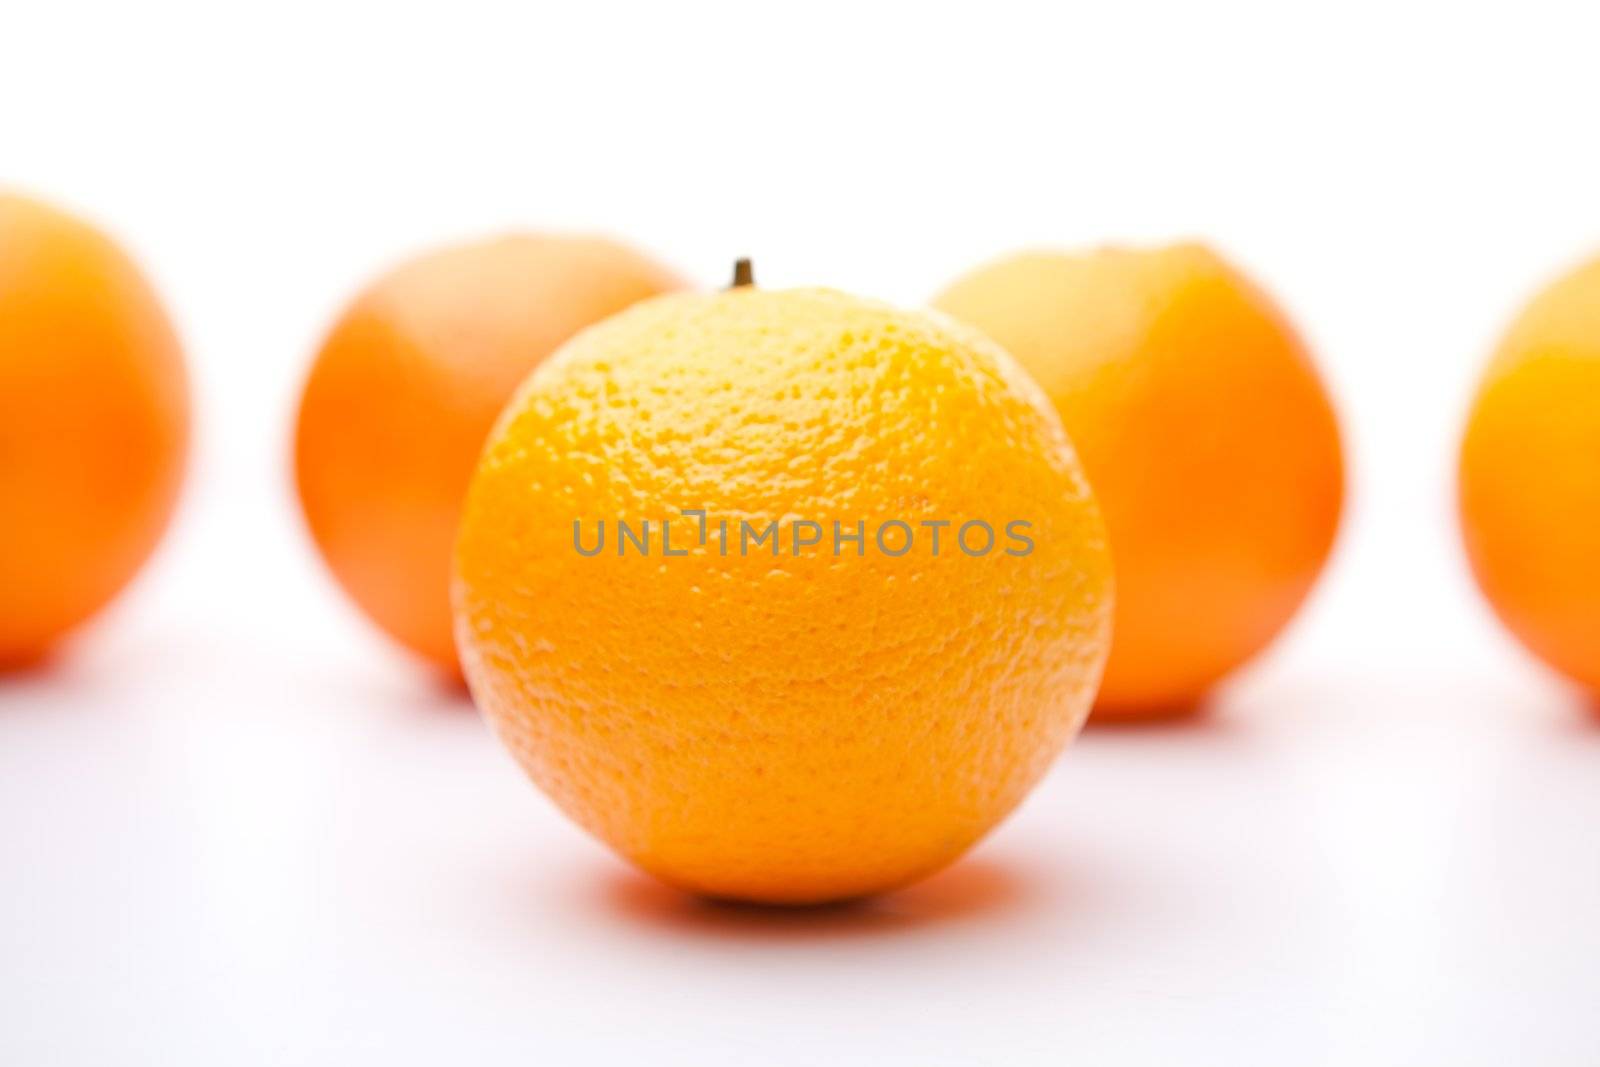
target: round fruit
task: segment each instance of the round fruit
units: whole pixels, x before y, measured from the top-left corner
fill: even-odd
[[[296,440],[296,472],[300,502],[317,546],[345,591],[384,631],[449,672],[458,673],[449,606],[450,556],[464,495],[486,435],[514,388],[536,365],[580,329],[648,297],[682,287],[672,273],[628,248],[597,238],[518,235],[448,248],[410,261],[378,280],[346,310],[319,351],[301,399]]]
[[[37,660],[63,635],[98,611],[132,578],[160,539],[173,511],[181,483],[188,433],[187,383],[180,344],[154,292],[125,253],[96,229],[53,208],[20,196],[0,195],[0,666]]]
[[[1600,263],[1598,259],[1557,282],[1531,302],[1501,343],[1473,404],[1460,454],[1459,511],[1467,550],[1476,579],[1506,627],[1540,659],[1590,689],[1600,693]]]
[[[1084,255],[1027,253],[978,269],[941,294],[935,305],[990,334],[1035,375],[1060,412],[1104,512],[1117,574],[1117,602],[1112,649],[1095,712],[1095,720],[1159,717],[1191,711],[1210,687],[1265,646],[1291,618],[1313,584],[1333,545],[1342,503],[1343,468],[1336,418],[1306,348],[1271,299],[1205,247],[1187,244],[1154,251],[1106,250]]]
[[[1083,722],[1108,649],[1111,571],[1100,517],[1058,419],[1029,379],[993,344],[957,324],[828,291],[735,291],[656,299],[581,334],[528,380],[493,432],[467,502],[457,553],[458,634],[473,695],[524,768],[571,816],[641,867],[686,890],[721,898],[800,904],[852,897],[898,887],[951,862],[1017,804]]]

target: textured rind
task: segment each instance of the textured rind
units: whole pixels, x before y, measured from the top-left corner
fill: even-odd
[[[1083,255],[1044,251],[1014,255],[970,272],[935,299],[936,306],[996,339],[1040,382],[1062,416],[1104,513],[1118,576],[1115,634],[1095,714],[1098,719],[1159,717],[1191,710],[1212,686],[1264,648],[1288,623],[1308,594],[1332,550],[1342,508],[1344,472],[1337,418],[1307,348],[1269,297],[1204,245],[1181,244],[1154,250],[1106,249]]]
[[[1046,400],[1003,351],[963,326],[826,291],[739,292],[654,299],[579,335],[526,382],[493,433],[469,495],[457,549],[457,641],[478,703],[531,777],[580,823],[665,881],[708,895],[788,903],[843,898],[895,887],[950,862],[1015,806],[1084,721],[1109,644],[1110,570],[1102,523],[1068,442]],[[731,522],[805,519],[874,529],[885,520],[951,520],[936,558],[924,539],[906,555],[832,553],[719,555],[716,539],[699,546],[678,510],[694,508]],[[673,519],[675,557],[603,554],[586,559],[572,545],[575,518],[591,544],[596,521]],[[1032,554],[966,557],[950,541],[958,524],[976,517],[1002,531],[1009,519],[1032,521]]]
[[[1504,624],[1536,656],[1592,691],[1600,693],[1600,259],[1564,276],[1530,303],[1502,340],[1473,404],[1462,445],[1459,478],[1459,508],[1466,549],[1476,579]]]

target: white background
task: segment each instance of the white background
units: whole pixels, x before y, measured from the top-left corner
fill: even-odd
[[[1475,375],[1507,319],[1538,284],[1600,247],[1600,22],[1590,5],[1107,3],[1033,10],[998,4],[583,5],[127,3],[100,7],[9,1],[0,6],[0,180],[96,218],[135,251],[167,298],[192,352],[199,426],[189,491],[173,533],[139,583],[49,671],[0,681],[0,1063],[31,1064],[789,1063],[1596,1064],[1600,1052],[1600,718],[1499,633],[1467,580],[1450,510],[1454,442]],[[1208,718],[1169,730],[1087,733],[1015,818],[947,875],[874,906],[804,915],[715,909],[681,899],[631,873],[564,821],[522,778],[471,713],[364,625],[323,576],[297,521],[285,462],[295,389],[323,328],[355,287],[397,258],[435,243],[516,226],[601,229],[641,244],[711,286],[745,253],[768,285],[821,283],[914,305],[976,261],[1019,245],[1209,238],[1277,293],[1315,345],[1342,410],[1352,459],[1352,506],[1334,566],[1289,637],[1217,697]]]

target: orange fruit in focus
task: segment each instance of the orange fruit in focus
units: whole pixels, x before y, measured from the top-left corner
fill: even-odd
[[[1469,559],[1477,581],[1502,621],[1526,647],[1549,665],[1600,694],[1600,260],[1596,260],[1556,282],[1526,308],[1501,343],[1473,404],[1460,454],[1459,513]]]
[[[641,867],[682,889],[721,898],[804,904],[895,888],[950,863],[1016,805],[1082,724],[1107,650],[1111,575],[1100,517],[1060,423],[1043,396],[1001,349],[957,324],[828,291],[739,290],[658,298],[581,334],[531,377],[497,424],[470,492],[457,549],[457,628],[467,677],[480,706],[526,771],[569,815]],[[993,550],[971,556],[957,544],[960,529],[980,520],[994,531]],[[618,540],[616,520],[652,523],[652,553]],[[1006,533],[1012,520],[1029,522],[1030,553]],[[985,539],[973,525],[965,544],[977,554]],[[601,521],[609,528],[603,551],[592,551]]]
[[[682,287],[667,269],[629,249],[599,238],[518,235],[452,247],[416,258],[377,280],[343,313],[316,357],[302,396],[298,419],[295,464],[300,502],[315,542],[343,589],[384,631],[452,674],[458,672],[449,605],[450,556],[464,495],[486,435],[514,388],[535,366],[577,331],[647,297]]]
[[[1192,709],[1209,688],[1264,647],[1295,614],[1329,555],[1339,521],[1343,491],[1342,455],[1335,415],[1310,355],[1282,313],[1263,292],[1203,245],[1186,244],[1150,251],[1110,249],[1082,255],[1042,252],[1015,256],[969,273],[937,298],[935,306],[981,329],[1009,350],[1037,378],[1053,401],[1078,451],[1105,515],[1118,581],[1112,649],[1095,712],[1096,721],[1172,715]]]
[[[160,539],[174,509],[182,478],[188,435],[187,383],[180,343],[156,296],[128,255],[98,230],[64,213],[19,195],[0,195],[0,665],[15,665],[39,658],[63,635],[98,611],[133,577]]]

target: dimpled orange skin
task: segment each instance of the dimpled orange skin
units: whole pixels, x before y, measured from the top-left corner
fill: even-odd
[[[93,615],[129,582],[157,544],[172,514],[180,490],[188,437],[187,380],[179,341],[154,292],[125,253],[99,231],[56,209],[17,195],[0,195],[0,667],[25,665],[44,656],[61,637]]]
[[[682,889],[718,898],[798,905],[856,897],[904,885],[954,860],[1017,804],[1082,724],[1108,647],[1111,580],[1102,522],[1056,415],[1005,353],[958,324],[822,290],[743,290],[654,300],[582,334],[529,380],[494,432],[470,493],[457,553],[458,636],[474,697],[525,770],[569,815],[645,870]],[[598,520],[653,520],[654,553],[617,555],[613,529],[601,554],[585,558],[573,546],[575,518],[591,550]],[[969,557],[951,543],[958,526],[976,518],[993,524],[999,548]],[[923,533],[901,557],[877,550],[875,531],[894,518]],[[740,520],[757,532],[781,518],[782,553],[740,543]],[[1005,521],[1031,521],[1032,553],[1005,556]],[[821,522],[825,544],[793,554],[794,520]],[[848,535],[863,521],[869,544],[833,556],[833,521]],[[682,508],[704,508],[711,534],[704,545]],[[951,520],[936,556],[922,521]],[[660,520],[669,518],[673,553],[662,556]],[[723,518],[732,523],[725,557],[715,530]]]
[[[1475,399],[1461,448],[1459,471],[1459,515],[1470,562],[1478,583],[1503,622],[1526,647],[1552,667],[1596,693],[1600,693],[1600,259],[1555,282],[1527,307],[1502,341]]]
[[[1345,474],[1335,413],[1304,344],[1268,297],[1206,247],[1184,244],[1151,251],[1109,249],[1083,255],[1043,252],[1015,256],[971,272],[937,298],[935,306],[978,327],[1009,350],[1038,379],[1063,418],[1105,515],[1117,577],[1118,594],[1112,648],[1093,721],[1165,718],[1192,712],[1212,686],[1267,645],[1297,611],[1329,555],[1339,522]]]
[[[384,631],[452,676],[458,674],[449,603],[450,560],[461,505],[485,437],[514,388],[535,366],[580,329],[646,298],[683,287],[673,273],[635,252],[605,239],[578,236],[514,235],[446,248],[412,260],[379,279],[345,311],[318,353],[301,397],[294,462],[301,505],[315,542],[342,588]]]

